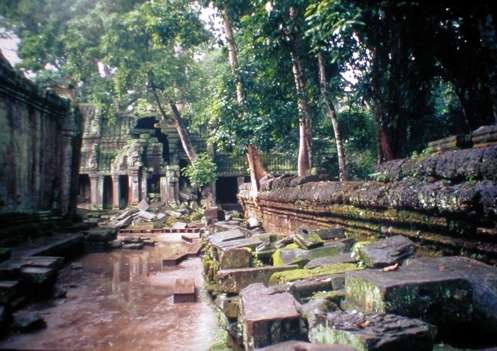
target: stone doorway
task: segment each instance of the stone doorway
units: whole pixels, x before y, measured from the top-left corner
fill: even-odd
[[[126,208],[129,202],[129,179],[128,175],[120,175],[119,178],[119,187],[120,193],[119,204],[119,208]]]
[[[91,201],[91,190],[90,179],[88,175],[89,174],[80,174],[78,178],[78,194],[77,203],[79,204],[86,205],[90,205]]]
[[[111,176],[104,176],[103,178],[103,182],[102,203],[102,208],[105,209],[112,209],[113,201],[112,203],[113,195],[112,180]]]

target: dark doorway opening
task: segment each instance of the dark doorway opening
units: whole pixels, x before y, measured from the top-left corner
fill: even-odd
[[[103,183],[102,207],[104,209],[112,209],[112,198],[113,194],[112,187],[112,180],[111,176],[104,176]]]
[[[219,177],[216,183],[216,198],[218,202],[222,204],[225,203],[237,203],[238,201],[237,197],[238,191],[238,182],[237,177]]]
[[[91,190],[90,179],[88,175],[89,174],[80,174],[78,180],[78,190],[77,203],[79,204],[83,204],[87,205],[91,203]]]
[[[120,195],[119,204],[119,208],[123,208],[127,207],[128,203],[129,189],[129,179],[128,175],[120,175],[119,178]]]

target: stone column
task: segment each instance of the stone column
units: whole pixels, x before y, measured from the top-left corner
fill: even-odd
[[[161,184],[160,182],[161,190],[161,200],[163,203],[170,204],[174,205],[179,203],[179,170],[179,166],[166,166],[166,177],[161,178]]]
[[[144,199],[148,202],[147,197],[148,193],[147,188],[148,179],[147,174],[148,172],[144,169],[143,169],[141,177],[141,194],[140,201]]]
[[[90,204],[94,207],[98,207],[100,201],[99,190],[98,192],[99,178],[100,178],[98,174],[89,174],[90,182]]]
[[[137,205],[140,201],[140,175],[139,168],[134,168],[136,169],[129,169],[128,171],[129,179],[129,183],[130,203],[132,205]]]
[[[113,194],[113,198],[112,202],[113,206],[113,209],[119,209],[120,207],[120,200],[121,196],[120,192],[119,175],[117,174],[112,174],[112,178]]]

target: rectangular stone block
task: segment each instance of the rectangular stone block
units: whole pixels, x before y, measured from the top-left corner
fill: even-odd
[[[419,267],[401,266],[398,270],[386,272],[380,269],[368,269],[361,271],[347,272],[345,281],[347,302],[357,306],[363,310],[396,314],[409,317],[420,318],[430,323],[437,324],[456,324],[470,321],[473,312],[471,284],[458,273],[451,271],[442,271],[428,267]]]
[[[295,269],[299,267],[295,265],[288,266],[271,266],[251,268],[239,269],[219,270],[217,273],[217,277],[216,282],[220,290],[220,291],[228,293],[239,293],[244,288],[255,283],[261,283],[267,286],[270,278],[273,273],[278,272]]]
[[[0,281],[0,304],[7,304],[14,300],[16,296],[17,290],[19,283],[18,281]]]
[[[262,284],[253,284],[240,291],[240,301],[241,305],[240,316],[243,328],[243,342],[246,350],[262,347],[293,339],[299,337],[300,323],[300,314],[297,309],[297,302],[291,294],[286,292],[273,294]]]
[[[194,279],[188,278],[177,278],[175,284],[174,288],[173,297],[174,303],[180,303],[195,302],[195,286]]]
[[[175,266],[179,264],[188,258],[188,254],[184,253],[180,254],[177,254],[169,257],[162,260],[162,266]]]
[[[234,229],[215,233],[211,238],[211,242],[217,244],[223,242],[234,240],[242,239],[245,238],[245,234],[240,230],[236,228]]]
[[[371,312],[364,313],[348,311],[323,314],[319,314],[309,327],[309,339],[312,344],[322,343],[327,344],[339,344],[352,346],[358,351],[432,351],[436,327],[418,319],[411,319],[397,315]]]

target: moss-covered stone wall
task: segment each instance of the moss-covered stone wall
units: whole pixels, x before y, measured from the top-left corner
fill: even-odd
[[[289,233],[304,224],[314,228],[340,226],[345,227],[348,233],[361,238],[380,237],[400,234],[410,237],[423,249],[443,254],[460,254],[497,264],[497,145],[485,147],[450,151],[439,154],[411,159],[397,160],[383,164],[378,168],[375,181],[351,182],[331,182],[317,176],[299,177],[285,176],[263,179],[260,192],[255,200],[250,196],[250,184],[242,184],[239,197],[247,216],[255,216],[260,220],[266,231]]]
[[[78,109],[72,108],[69,100],[61,98],[53,93],[41,90],[33,83],[14,71],[6,60],[0,54],[0,213],[30,213],[38,211],[52,211],[64,215],[76,211],[76,197],[80,147],[81,143],[81,116]]]

